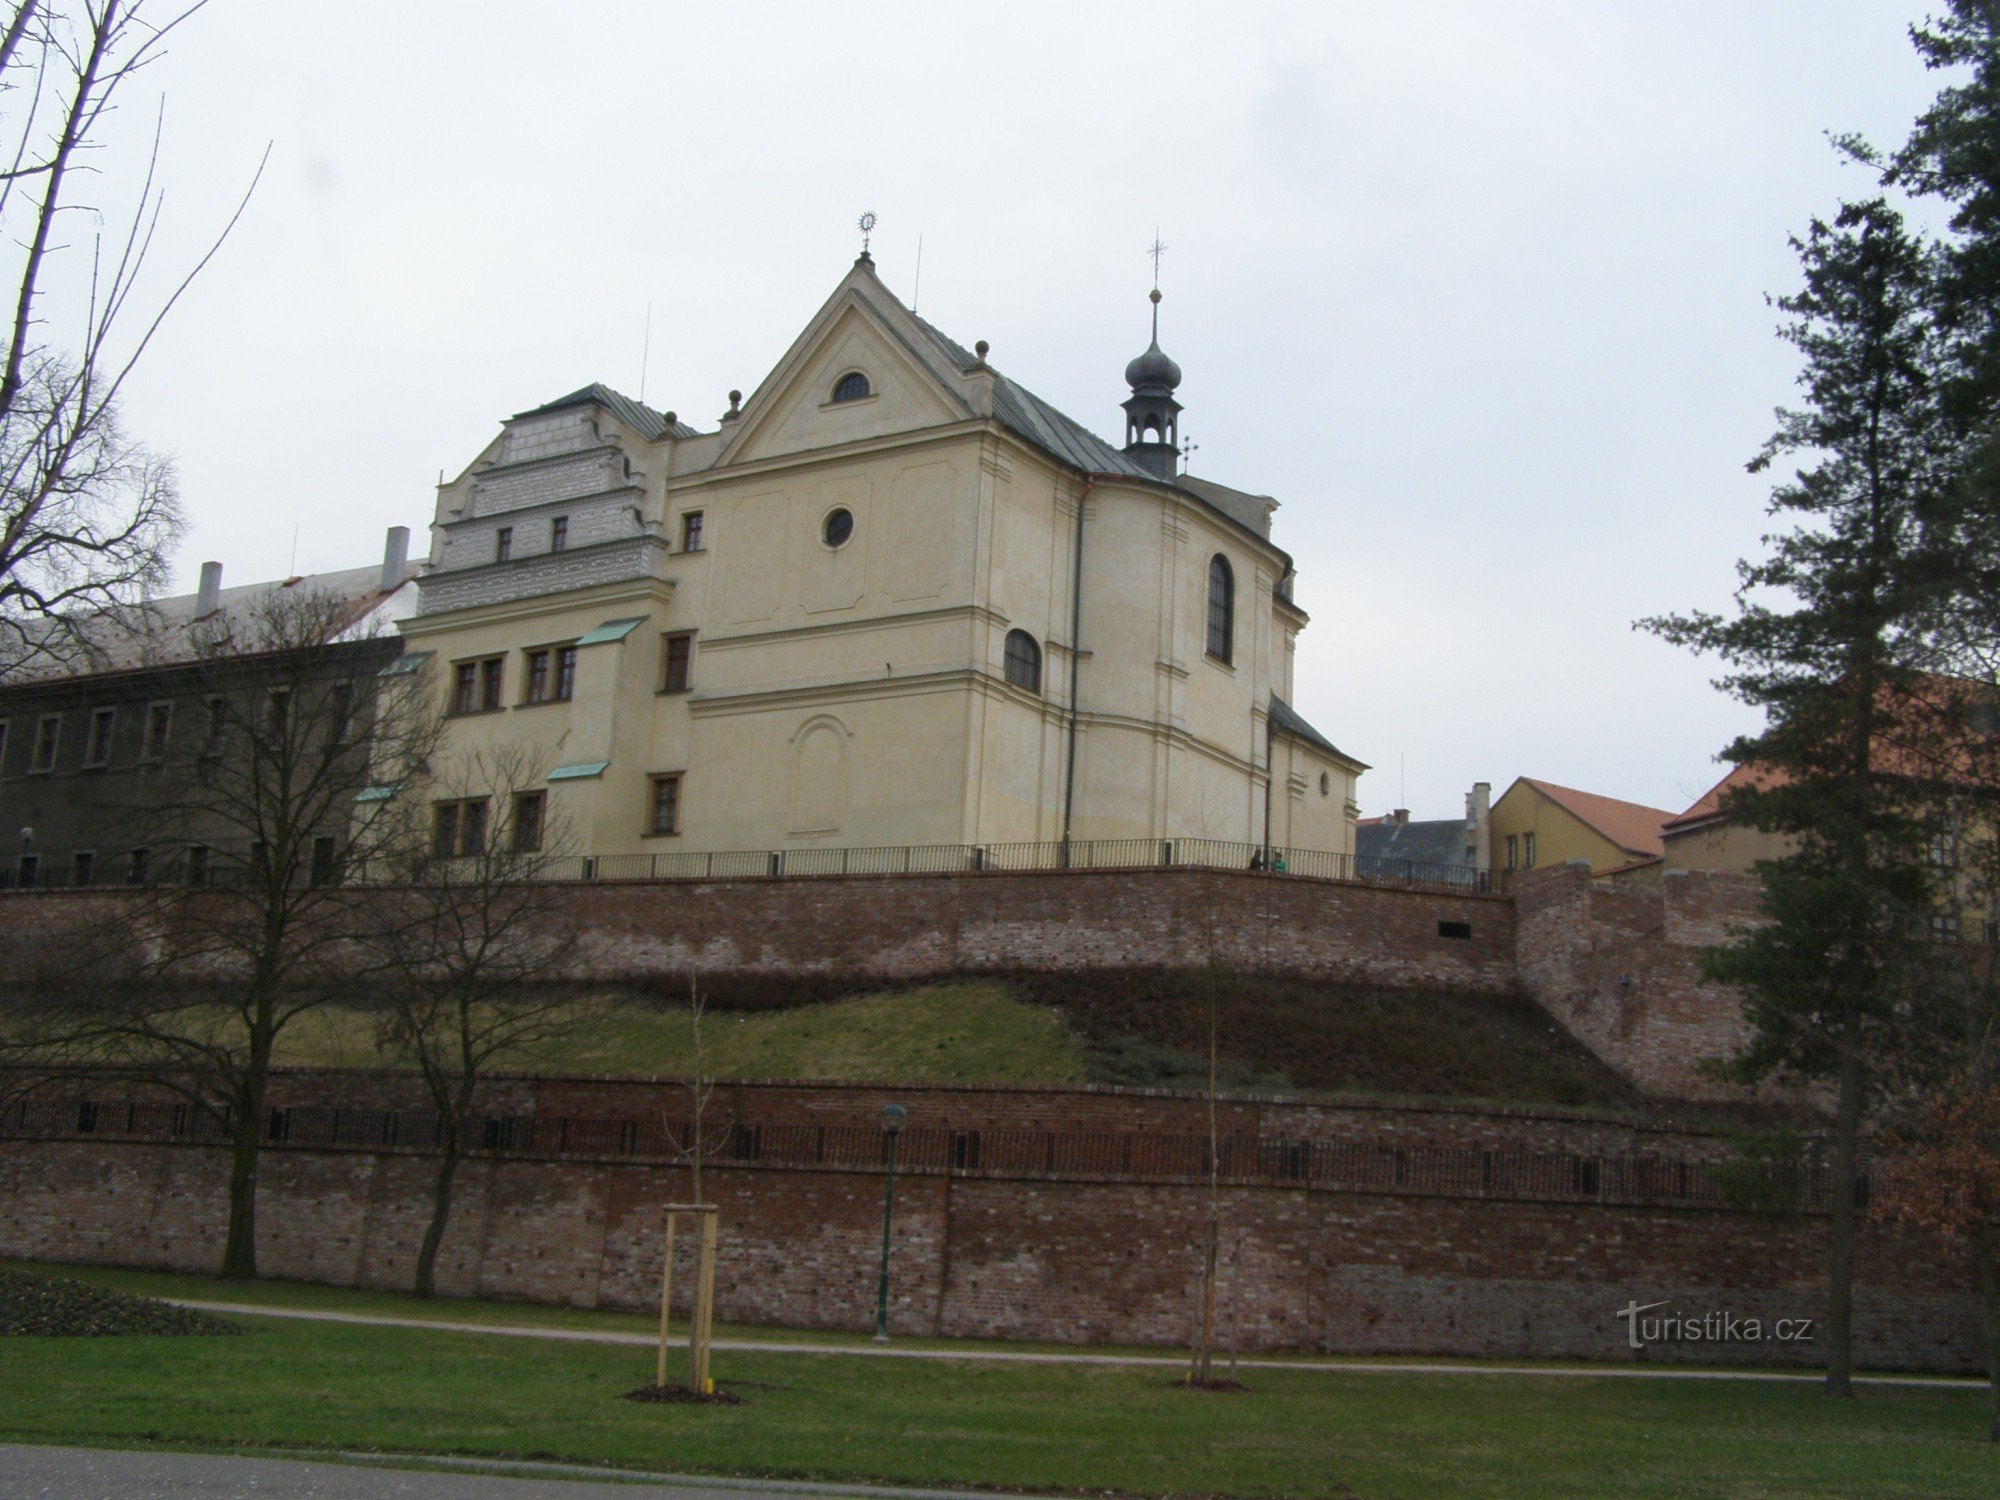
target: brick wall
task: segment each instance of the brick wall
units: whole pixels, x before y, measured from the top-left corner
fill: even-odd
[[[712,980],[736,976],[882,981],[924,980],[969,971],[1182,967],[1214,961],[1240,969],[1313,975],[1384,986],[1430,986],[1498,995],[1514,989],[1514,905],[1504,897],[1442,894],[1194,868],[761,878],[665,883],[606,883],[566,887],[583,921],[577,978],[601,982],[682,982],[691,966]],[[0,893],[7,956],[21,969],[41,941],[111,920],[129,898],[116,889]],[[1470,940],[1439,936],[1445,922],[1469,924]]]
[[[1735,1054],[1747,1038],[1748,1030],[1735,992],[1703,982],[1699,970],[1701,948],[1728,941],[1731,929],[1758,921],[1759,887],[1753,877],[1717,872],[1668,872],[1655,884],[1592,883],[1587,868],[1572,864],[1535,872],[1515,884],[1518,974],[1522,992],[1539,1003],[1595,1053],[1648,1091],[1684,1098],[1738,1098],[1744,1091],[1705,1076],[1703,1063]]]
[[[1505,898],[1427,893],[1308,879],[1193,869],[1135,871],[1054,871],[833,877],[592,886],[577,893],[590,926],[579,961],[593,978],[661,978],[684,974],[691,965],[710,975],[819,975],[904,980],[983,971],[1185,967],[1214,960],[1232,968],[1313,975],[1391,986],[1427,985],[1500,994],[1514,988],[1513,906]],[[1441,922],[1470,924],[1471,940],[1440,937]]]
[[[1816,1362],[1820,1344],[1692,1343],[1629,1351],[1618,1308],[1666,1300],[1680,1314],[1807,1318],[1823,1313],[1826,1220],[1697,1209],[1331,1191],[1312,1185],[1224,1185],[1220,1322],[1245,1349],[1296,1348],[1358,1353]],[[1188,1333],[1195,1257],[1210,1202],[1203,1183],[1144,1183],[932,1171],[898,1177],[891,1324],[896,1333],[1176,1344]],[[646,1308],[660,1279],[659,1205],[688,1195],[686,1172],[656,1163],[477,1158],[466,1165],[438,1271],[443,1291],[587,1306]],[[0,1146],[0,1255],[212,1271],[220,1264],[227,1158],[215,1147],[60,1141]],[[878,1170],[710,1167],[705,1190],[723,1209],[718,1301],[725,1319],[864,1330],[871,1318],[883,1194]],[[387,1150],[270,1150],[261,1169],[259,1256],[265,1274],[344,1285],[407,1286],[427,1209],[431,1159]],[[1977,1369],[1977,1302],[1969,1266],[1908,1235],[1868,1225],[1859,1251],[1855,1346],[1863,1364],[1931,1370]]]

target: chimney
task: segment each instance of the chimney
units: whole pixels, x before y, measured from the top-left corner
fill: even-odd
[[[196,605],[196,618],[206,617],[216,612],[219,606],[222,572],[222,563],[214,561],[202,563]]]
[[[1475,783],[1466,797],[1466,820],[1467,862],[1480,872],[1489,872],[1492,867],[1492,837],[1490,823],[1491,783],[1483,781]]]
[[[1400,825],[1408,824],[1410,817],[1409,809],[1398,808],[1393,810],[1391,816],[1394,823]]]
[[[405,581],[409,552],[410,528],[401,525],[388,528],[379,588],[385,592],[393,591]]]

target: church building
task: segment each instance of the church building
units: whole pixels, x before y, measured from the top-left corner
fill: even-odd
[[[1351,855],[1358,763],[1291,709],[1294,646],[1309,617],[1295,600],[1292,559],[1270,539],[1275,501],[1178,472],[1179,367],[1159,348],[1157,289],[1152,344],[1127,366],[1122,448],[1086,430],[928,323],[884,289],[865,251],[773,370],[708,432],[595,384],[513,417],[465,471],[441,486],[417,613],[401,623],[408,665],[424,662],[448,700],[450,753],[527,751],[539,783],[505,807],[436,810],[439,852],[469,837],[533,837],[560,822],[573,849],[595,856],[727,851],[1005,845],[1032,841],[1205,839]]]

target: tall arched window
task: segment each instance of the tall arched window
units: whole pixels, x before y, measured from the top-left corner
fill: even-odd
[[[1033,638],[1025,631],[1017,629],[1009,632],[1005,641],[1005,675],[1008,682],[1031,692],[1040,693],[1041,652]]]
[[[1232,661],[1233,637],[1233,573],[1226,559],[1220,553],[1211,559],[1208,576],[1207,654],[1225,663]]]
[[[863,399],[872,393],[867,377],[858,371],[845,374],[837,382],[832,393],[831,400],[836,403]]]

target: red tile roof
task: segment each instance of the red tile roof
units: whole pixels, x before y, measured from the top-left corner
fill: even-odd
[[[1660,828],[1675,815],[1669,811],[1565,787],[1523,776],[1519,782],[1531,787],[1620,848],[1634,855],[1659,857],[1665,852]]]

